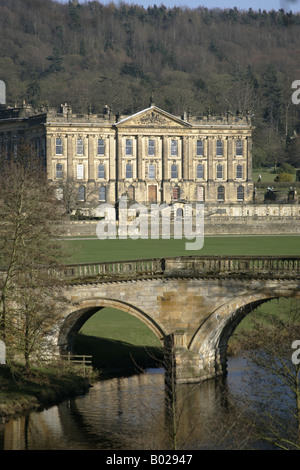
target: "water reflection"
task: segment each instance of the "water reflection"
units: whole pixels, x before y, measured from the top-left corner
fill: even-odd
[[[71,449],[115,449],[171,449],[175,438],[178,448],[190,449],[219,448],[232,445],[236,447],[236,443],[231,442],[233,433],[228,441],[227,437],[229,428],[233,431],[232,423],[238,424],[237,417],[238,413],[234,397],[235,388],[240,382],[240,375],[244,364],[239,364],[237,369],[225,380],[211,380],[201,384],[181,385],[178,389],[176,402],[177,412],[170,427],[166,428],[165,390],[164,375],[162,370],[151,370],[144,374],[126,378],[117,378],[97,383],[86,395],[65,402],[42,412],[36,412],[11,420],[0,429],[0,444],[4,450]],[[238,434],[241,442],[241,429],[236,428]]]

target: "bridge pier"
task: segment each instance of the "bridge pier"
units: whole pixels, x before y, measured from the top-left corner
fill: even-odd
[[[225,349],[221,347],[217,349],[207,351],[205,354],[200,354],[188,349],[185,344],[185,333],[182,331],[176,331],[175,333],[166,337],[164,345],[165,349],[165,358],[166,380],[173,380],[177,383],[194,383],[203,381],[220,376],[226,373],[227,364],[226,355],[226,347]]]

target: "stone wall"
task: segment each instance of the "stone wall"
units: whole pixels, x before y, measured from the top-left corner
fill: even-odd
[[[212,206],[205,208],[205,216],[204,227],[206,235],[248,235],[263,234],[267,235],[282,234],[300,234],[300,205],[296,204],[284,204],[280,205],[276,204],[252,204],[250,205],[234,205]],[[62,223],[64,235],[70,237],[96,237],[96,228],[98,221],[68,221],[66,220]]]

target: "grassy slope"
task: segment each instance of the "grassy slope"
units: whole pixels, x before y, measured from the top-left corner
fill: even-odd
[[[22,365],[10,364],[10,366],[2,366],[0,369],[0,419],[6,419],[13,415],[22,413],[25,411],[38,408],[42,405],[49,406],[71,397],[87,391],[89,387],[89,383],[85,378],[81,377],[70,370],[55,367],[33,368],[29,374]]]

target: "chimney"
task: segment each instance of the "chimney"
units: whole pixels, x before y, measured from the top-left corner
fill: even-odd
[[[0,80],[0,105],[6,105],[6,86],[4,81]]]

